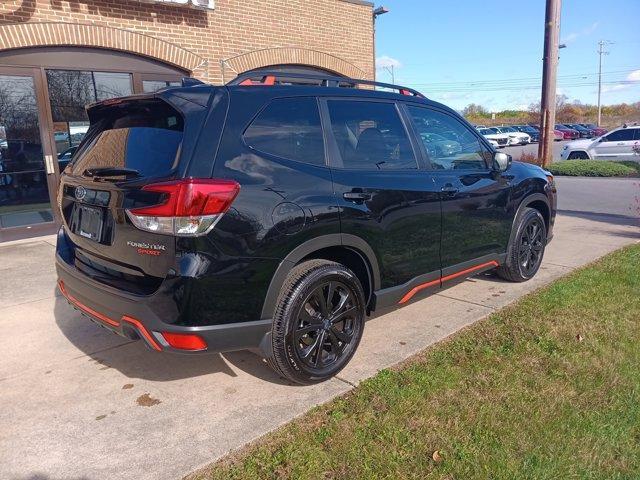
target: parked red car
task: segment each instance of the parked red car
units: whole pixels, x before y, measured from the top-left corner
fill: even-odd
[[[559,130],[554,129],[553,132],[554,137],[554,141],[560,141],[564,139],[564,133]],[[541,126],[533,124],[528,125],[540,132],[540,127]]]
[[[604,128],[596,126],[595,124],[589,123],[582,123],[584,124],[579,124],[581,125],[588,129],[593,130],[596,137],[602,136],[608,132],[608,130]]]
[[[568,139],[572,140],[580,138],[580,133],[577,131],[560,124],[556,124],[555,126],[555,130],[562,132],[563,136],[564,139]]]

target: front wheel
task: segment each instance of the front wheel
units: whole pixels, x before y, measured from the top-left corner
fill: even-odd
[[[523,282],[533,278],[539,269],[542,261],[546,244],[546,225],[543,217],[538,210],[531,208],[524,208],[516,220],[515,226],[516,230],[514,237],[508,248],[505,263],[496,269],[496,273],[502,278],[514,282]]]
[[[351,270],[340,264],[323,260],[310,260],[295,267],[289,274],[281,290],[275,311],[272,329],[272,355],[267,361],[282,376],[297,383],[310,384],[324,381],[339,372],[353,356],[362,336],[365,318],[365,302],[363,290],[359,280]]]

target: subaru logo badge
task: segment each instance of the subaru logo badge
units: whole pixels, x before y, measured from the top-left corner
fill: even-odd
[[[74,193],[76,199],[80,201],[84,199],[86,195],[87,191],[86,190],[83,186],[77,186]]]

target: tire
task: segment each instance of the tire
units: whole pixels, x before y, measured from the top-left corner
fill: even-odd
[[[588,154],[584,151],[574,151],[569,154],[569,155],[567,159],[569,160],[580,159],[589,159]]]
[[[533,278],[539,269],[543,258],[546,245],[547,228],[544,219],[538,210],[531,208],[524,208],[518,216],[515,223],[515,233],[508,247],[505,263],[496,269],[497,276],[512,282],[523,282]]]
[[[273,369],[283,377],[300,384],[311,384],[324,381],[338,373],[351,359],[361,340],[365,319],[365,300],[362,285],[354,273],[343,265],[325,260],[310,260],[298,265],[291,270],[282,287],[276,305],[272,328],[272,355],[267,360]]]

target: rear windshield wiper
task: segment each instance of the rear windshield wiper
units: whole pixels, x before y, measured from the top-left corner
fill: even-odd
[[[127,177],[132,176],[140,176],[140,172],[136,169],[120,167],[103,167],[99,168],[94,168],[86,169],[83,173],[84,176],[91,177],[108,177],[123,176]]]

